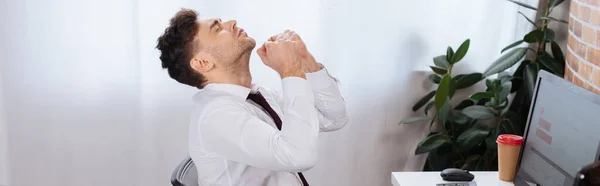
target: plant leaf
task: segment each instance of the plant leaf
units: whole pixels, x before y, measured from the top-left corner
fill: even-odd
[[[489,130],[483,127],[472,127],[462,133],[456,140],[456,142],[458,145],[460,151],[463,152],[467,151],[474,147],[483,142],[489,133]]]
[[[513,93],[520,89],[522,87],[523,81],[523,71],[526,65],[530,63],[529,60],[525,60],[521,62],[520,63],[518,67],[515,71],[513,75],[514,79],[511,81],[513,84],[512,88],[511,93]]]
[[[538,29],[537,29],[530,32],[524,36],[523,40],[528,43],[533,43],[541,41],[544,39],[544,32]]]
[[[413,112],[416,111],[426,104],[429,100],[431,100],[436,93],[436,91],[431,91],[418,101],[412,108]]]
[[[494,86],[494,82],[493,84],[494,81],[491,79],[486,79],[486,86],[489,91],[492,91]]]
[[[504,76],[500,76],[498,79],[500,80],[501,84],[503,84],[509,82],[513,79],[515,78],[515,77],[508,75],[502,75]]]
[[[488,99],[493,97],[494,95],[493,93],[489,92],[478,92],[474,94],[470,97],[470,98],[475,101],[479,101],[481,99],[488,98]]]
[[[430,102],[425,106],[424,111],[425,115],[427,115],[429,110],[434,106],[434,102]]]
[[[536,11],[538,10],[534,7],[524,3],[513,0],[507,0],[521,6],[532,10],[536,10]]]
[[[452,150],[452,146],[448,143],[447,143],[443,145],[434,150],[430,151],[427,157],[427,162],[426,160],[428,167],[429,168],[434,171],[440,171],[444,169],[448,166],[449,160],[453,157],[445,155],[448,154],[446,153]]]
[[[482,158],[477,162],[476,168],[475,166],[475,171],[486,171],[485,167],[486,167],[486,159]],[[491,161],[492,160],[487,160],[487,161]],[[497,171],[497,168],[496,169]]]
[[[548,28],[546,30],[545,28],[544,34],[545,32],[544,36],[544,40],[547,41],[553,41],[555,37],[555,33],[552,29]]]
[[[435,74],[430,74],[428,78],[430,80],[434,83],[437,84],[439,84],[441,80],[441,77],[439,75]]]
[[[416,155],[424,153],[429,152],[437,148],[446,143],[450,143],[451,141],[450,137],[448,136],[444,133],[437,133],[437,134],[429,136],[421,141],[418,145],[415,151],[415,155]]]
[[[464,100],[461,102],[456,106],[455,107],[454,109],[457,110],[461,110],[467,107],[471,106],[475,104],[475,102],[469,99],[465,99],[467,100]]]
[[[445,128],[446,124],[449,119],[449,115],[451,107],[450,100],[450,98],[447,98],[441,108],[437,111],[438,119],[440,122],[441,126]]]
[[[469,120],[469,118],[461,112],[459,111],[458,111],[451,115],[450,116],[449,120],[456,123],[461,124],[466,124]]]
[[[521,135],[523,135],[523,133],[525,130],[525,126],[519,125],[519,123],[524,123],[523,119],[520,118],[522,117],[519,113],[518,115],[518,111],[514,111],[508,110],[503,114],[505,119],[507,119],[511,121],[512,126],[514,129],[514,134]]]
[[[502,53],[507,50],[519,45],[523,43],[524,42],[523,40],[519,40],[519,41],[513,43],[509,45],[503,49],[502,49],[501,53]]]
[[[438,111],[445,102],[448,97],[452,98],[454,94],[455,90],[455,84],[454,80],[450,77],[451,76],[447,74],[443,76],[441,81],[435,94],[435,107]]]
[[[512,123],[509,119],[506,118],[503,120],[502,127],[504,127],[505,132],[509,134],[514,134],[515,130],[515,129]]]
[[[514,78],[511,80],[512,88],[510,93],[514,93],[518,91],[518,90],[522,88],[523,80],[522,78]]]
[[[508,100],[506,99],[502,102],[496,107],[494,108],[501,110],[505,109],[508,104]]]
[[[538,71],[537,67],[533,63],[529,63],[524,69],[523,73],[524,85],[527,91],[528,98],[532,98],[532,97],[534,90],[536,84]]]
[[[547,20],[559,22],[563,23],[568,24],[568,21],[564,20],[557,19],[552,17],[542,17],[539,19],[546,20]]]
[[[494,86],[493,87],[493,92],[496,93],[500,92],[501,90],[501,81],[498,79],[494,79],[493,82]]]
[[[545,66],[545,65],[540,62],[540,60],[539,58],[537,62],[536,60],[536,64],[538,68],[538,72],[539,70],[543,70],[553,74],[554,74],[556,73],[552,71],[554,70],[551,70]]]
[[[449,46],[448,46],[446,54],[446,59],[448,62],[452,62],[452,57],[454,54],[454,53],[453,49]]]
[[[453,77],[456,81],[457,80],[460,79],[466,75],[464,74],[459,74]]]
[[[524,18],[534,26],[537,28],[539,28],[539,26],[533,21],[521,12],[519,11],[518,13],[522,15]]]
[[[466,39],[457,50],[453,57],[452,56],[451,64],[458,62],[463,59],[463,58],[466,54],[468,50],[470,43],[470,39]]]
[[[463,114],[471,118],[481,120],[489,119],[493,118],[496,114],[495,111],[488,107],[479,105],[473,105],[462,110]]]
[[[430,120],[429,127],[429,132],[431,132],[432,127],[435,121],[436,116],[437,118],[437,114],[436,112],[433,118],[435,119]]]
[[[419,121],[425,121],[430,119],[429,117],[425,116],[419,116],[417,117],[413,117],[405,118],[400,121],[400,124],[408,124]]]
[[[476,166],[478,162],[481,159],[481,155],[477,154],[469,156],[467,159],[466,159],[464,164],[463,165],[460,169],[467,170],[473,170]]]
[[[540,54],[540,58],[539,59],[541,64],[548,68],[550,72],[559,76],[562,76],[564,73],[564,67],[561,66],[558,61],[554,60],[550,54],[545,51],[544,51]]]
[[[459,80],[458,77],[458,75],[455,80],[456,82],[456,89],[461,89],[469,87],[475,84],[480,81],[483,77],[481,73],[473,73],[462,76]]]
[[[497,149],[497,144],[496,142],[497,136],[493,135],[488,135],[488,136],[485,141],[486,142],[486,146],[488,150],[495,152]]]
[[[493,98],[490,98],[489,102],[487,102],[486,101],[485,106],[489,107],[494,108],[498,106],[498,101],[494,98],[496,97],[491,97]]]
[[[522,58],[524,57],[527,51],[527,47],[520,47],[522,48],[518,48],[511,50],[512,51],[506,53],[499,58],[491,64],[489,68],[484,71],[483,76],[486,77],[503,71],[509,68],[515,64]]]
[[[449,67],[449,63],[446,56],[445,55],[441,55],[433,58],[434,64],[438,67],[445,69],[447,69]]]
[[[563,70],[564,68],[565,58],[561,49],[559,45],[554,41],[552,41],[551,44],[551,48],[552,54],[555,60],[561,63],[562,63]]]
[[[438,74],[443,75],[447,73],[447,70],[439,67],[434,66],[430,66],[430,67],[434,72]]]
[[[555,7],[561,4],[564,0],[552,0],[551,7]]]
[[[512,83],[509,81],[503,84],[502,85],[502,89],[498,94],[498,101],[502,104],[500,105],[501,107],[503,102],[504,103],[506,101],[512,87]]]

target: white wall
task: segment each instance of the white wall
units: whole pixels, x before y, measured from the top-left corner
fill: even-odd
[[[432,87],[422,83],[427,74],[418,71],[427,70],[433,57],[444,53],[448,44],[456,48],[465,38],[471,38],[471,48],[459,70],[468,71],[483,71],[499,54],[500,50],[530,27],[516,14],[517,6],[507,2],[471,0],[457,1],[437,0],[433,1],[339,0],[321,1],[265,0],[245,1],[241,0],[197,1],[184,0],[170,1],[149,0],[71,1],[9,0],[6,4],[6,61],[0,67],[9,134],[10,176],[11,186],[50,185],[137,185],[152,186],[167,185],[171,171],[187,153],[187,133],[190,99],[196,90],[175,82],[161,69],[155,44],[173,14],[181,7],[197,9],[203,17],[233,19],[260,43],[271,35],[289,28],[299,32],[319,61],[341,80],[352,122],[340,131],[321,134],[319,164],[305,175],[315,185],[389,185],[391,171],[420,170],[424,159],[412,155],[416,145],[425,133],[424,125],[397,125],[400,118],[414,114],[410,110],[413,103]],[[251,59],[251,69],[255,81],[277,89],[280,85],[277,74],[264,66],[255,55]]]
[[[8,135],[7,124],[6,122],[4,104],[2,92],[2,86],[1,81],[2,83],[1,75],[0,78],[0,186],[7,186],[9,182],[9,168],[8,145]],[[0,59],[4,59],[2,55],[0,55]],[[1,65],[0,63],[0,67],[1,69]],[[2,53],[1,51],[0,54]]]
[[[0,77],[0,186],[4,186],[8,185],[9,181],[9,168],[8,145],[8,132],[6,119],[5,114],[4,104],[2,92],[2,86],[1,81],[2,83],[1,75]],[[4,59],[2,55],[0,55],[0,59]],[[1,65],[0,63],[0,67],[1,69]],[[2,53],[1,51],[0,54]]]
[[[0,29],[0,186],[7,186],[9,182],[9,168],[8,145],[8,132],[5,114],[3,92],[2,87],[2,74],[1,70],[3,65],[7,60],[6,55],[6,44],[5,33],[4,29]],[[0,22],[4,23],[6,19],[5,3],[0,1]]]
[[[58,185],[80,186],[135,185],[136,172],[136,140],[138,135],[140,96],[139,64],[137,58],[134,7],[134,1],[111,0],[103,1],[75,1],[63,0],[47,1],[15,0],[6,2],[7,20],[2,27],[6,30],[7,61],[2,64],[3,86],[9,133],[9,150],[11,170],[11,186]]]

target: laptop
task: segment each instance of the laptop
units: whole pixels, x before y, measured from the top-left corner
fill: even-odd
[[[572,186],[577,172],[583,167],[598,160],[600,155],[600,96],[576,85],[562,78],[542,70],[538,73],[537,81],[524,135],[524,142],[522,146],[514,182],[516,186],[528,186],[532,185],[549,186]]]

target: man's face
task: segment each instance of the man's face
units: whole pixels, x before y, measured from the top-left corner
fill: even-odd
[[[201,52],[206,52],[214,58],[214,63],[218,66],[229,66],[234,65],[242,55],[248,55],[255,46],[256,44],[254,39],[248,36],[246,32],[241,28],[237,27],[237,22],[234,20],[223,22],[219,19],[201,19],[198,21],[199,25],[199,29],[196,42],[198,42],[202,48]]]

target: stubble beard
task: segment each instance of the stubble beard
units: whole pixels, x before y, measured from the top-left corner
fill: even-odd
[[[227,63],[226,69],[231,72],[241,77],[250,77],[249,66],[249,61],[251,53],[255,46],[255,40],[249,40],[236,43],[234,48],[229,59]]]

